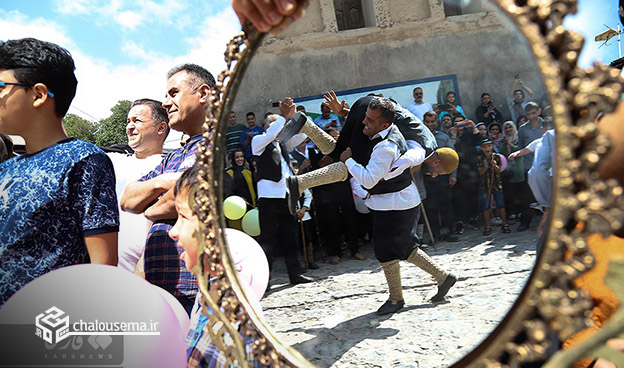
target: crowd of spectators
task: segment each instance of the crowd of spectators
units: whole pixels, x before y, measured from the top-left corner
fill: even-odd
[[[495,107],[490,93],[482,92],[480,104],[470,116],[458,103],[458,91],[444,91],[446,98],[438,103],[427,103],[422,87],[413,88],[413,102],[406,107],[433,132],[440,147],[449,147],[457,151],[461,160],[457,170],[450,175],[442,175],[435,178],[425,177],[420,192],[431,228],[431,232],[418,231],[422,241],[458,241],[466,228],[482,229],[484,235],[492,234],[492,226],[500,226],[500,232],[511,233],[510,223],[518,225],[515,231],[527,231],[534,216],[545,210],[547,204],[537,202],[529,185],[528,174],[533,164],[532,151],[519,160],[515,153],[541,137],[551,124],[550,117],[542,116],[540,106],[532,101],[533,91],[519,78],[514,78],[506,101],[510,116],[505,115]],[[313,188],[311,205],[302,207],[311,220],[302,228],[306,235],[298,237],[301,251],[307,253],[306,259],[314,268],[314,253],[309,251],[321,246],[333,264],[339,263],[346,249],[354,259],[365,259],[358,251],[360,245],[370,240],[369,221],[366,206],[356,206],[361,200],[361,186],[350,187],[348,181]],[[229,159],[226,164],[231,177],[241,164],[247,176],[237,175],[226,194],[235,194],[245,197],[250,204],[257,199],[248,197],[255,187],[255,157],[246,153],[252,136],[264,133],[264,128],[255,122],[255,112],[246,113],[247,126],[237,123],[236,113],[232,110],[226,135],[228,153],[237,155],[238,160]],[[290,159],[299,174],[324,166],[323,156],[309,139],[290,152]],[[322,103],[314,123],[337,139],[344,123],[344,117],[331,111],[329,105]],[[298,106],[296,110],[305,112],[305,108]]]

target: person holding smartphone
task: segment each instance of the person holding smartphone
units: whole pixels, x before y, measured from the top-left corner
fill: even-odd
[[[475,114],[477,121],[482,122],[489,126],[494,121],[498,122],[502,122],[502,115],[499,110],[495,108],[492,101],[491,96],[488,92],[484,92],[481,96],[481,105],[477,107]]]

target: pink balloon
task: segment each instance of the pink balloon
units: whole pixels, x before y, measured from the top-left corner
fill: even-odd
[[[0,355],[5,359],[15,359],[19,365],[38,365],[52,362],[56,365],[72,366],[78,364],[81,356],[95,357],[84,365],[122,365],[126,367],[187,367],[185,336],[188,331],[183,329],[174,311],[152,284],[125,270],[105,265],[84,264],[59,269],[43,275],[27,284],[9,299],[0,309],[0,327],[13,329],[12,344],[19,347],[17,356],[6,346],[0,348]],[[26,330],[21,332],[19,325],[26,325]],[[88,326],[96,326],[94,331]]]
[[[506,157],[502,154],[498,154],[502,162],[500,171],[503,172],[507,166],[507,161]]]
[[[188,314],[180,302],[170,293],[164,289],[155,285],[152,285],[160,295],[167,303],[174,313],[177,318],[180,325],[182,331],[188,331],[190,327],[190,319]]]
[[[259,301],[263,296],[269,281],[269,268],[266,256],[260,245],[249,235],[241,231],[230,228],[224,229],[227,242],[235,267],[239,275],[241,283],[247,285]]]

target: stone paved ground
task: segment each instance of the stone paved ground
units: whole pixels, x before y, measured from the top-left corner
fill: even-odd
[[[374,257],[371,244],[361,248],[368,260],[359,261],[346,257],[337,265],[319,262],[320,270],[309,270],[306,274],[317,279],[314,283],[290,286],[281,260],[276,261],[271,283],[272,287],[261,302],[267,322],[283,342],[299,350],[306,358],[319,367],[447,367],[466,354],[490,333],[507,312],[524,285],[534,264],[536,235],[534,226],[526,232],[516,232],[517,223],[510,234],[504,234],[495,227],[491,236],[483,236],[480,230],[467,230],[458,243],[439,243],[436,251],[431,247],[425,251],[439,264],[457,275],[459,279],[444,301],[433,305],[427,300],[437,291],[433,279],[417,267],[405,262],[401,263],[405,308],[391,316],[378,316],[374,313],[388,296],[383,272]]]

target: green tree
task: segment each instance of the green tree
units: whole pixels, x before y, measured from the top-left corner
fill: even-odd
[[[63,119],[63,124],[67,133],[69,137],[80,139],[88,142],[95,143],[95,135],[97,128],[95,123],[91,121],[85,119],[72,113],[66,115]]]
[[[119,100],[116,105],[111,108],[111,115],[108,117],[100,121],[95,137],[95,143],[99,146],[104,147],[116,144],[127,144],[127,137],[125,131],[128,111],[132,101],[126,100]]]

